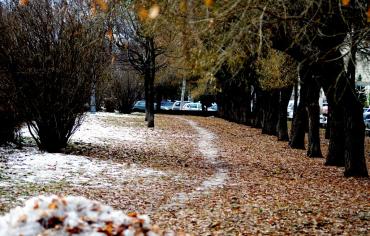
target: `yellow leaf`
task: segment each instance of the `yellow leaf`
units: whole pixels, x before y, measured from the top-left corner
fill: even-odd
[[[204,0],[204,4],[208,7],[212,7],[214,3],[214,0]]]
[[[19,5],[22,6],[27,6],[29,4],[29,0],[19,0]]]
[[[149,15],[148,13],[149,18],[153,19],[157,17],[158,16],[160,11],[160,7],[156,4],[154,4],[149,10]]]
[[[182,0],[180,3],[180,6],[179,7],[181,12],[186,12],[187,10],[187,4],[186,0]]]
[[[108,5],[108,3],[106,1],[102,0],[95,0],[95,4],[99,6],[99,7],[103,12],[107,12],[109,8]]]
[[[342,0],[342,5],[345,7],[349,6],[350,2],[350,0]]]
[[[58,207],[57,202],[56,201],[52,201],[48,206],[48,209],[57,209]]]

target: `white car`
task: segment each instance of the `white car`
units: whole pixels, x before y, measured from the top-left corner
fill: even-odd
[[[325,127],[327,126],[327,116],[326,115],[320,114],[320,126]]]
[[[202,104],[199,102],[195,103],[188,103],[183,106],[183,110],[192,111],[202,111]]]
[[[288,119],[292,119],[293,117],[294,101],[295,100],[290,100],[287,107],[287,117]]]
[[[181,103],[181,101],[176,101],[173,103],[172,110],[181,110],[183,109],[180,109]],[[183,108],[187,103],[191,103],[188,101],[184,101],[184,103]]]

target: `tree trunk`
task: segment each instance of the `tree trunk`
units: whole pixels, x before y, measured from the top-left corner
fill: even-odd
[[[146,74],[144,76],[144,88],[145,104],[145,121],[148,121],[149,113],[149,101],[148,103],[149,95],[149,84],[150,80],[149,78],[150,76]],[[147,71],[146,73],[148,73]]]
[[[368,174],[364,152],[364,126],[362,112],[362,107],[353,89],[352,85],[343,73],[343,60],[339,61],[331,61],[326,63],[322,63],[320,71],[322,74],[323,82],[329,102],[331,105],[332,110],[330,130],[330,139],[329,150],[326,162],[326,165],[345,166],[345,176],[368,176]],[[332,55],[333,58],[338,58],[341,56],[340,52],[337,52]]]
[[[154,127],[154,79],[151,75],[150,77],[149,79],[148,94],[147,104],[148,102],[147,111],[148,117],[147,123],[147,127],[150,128]]]
[[[364,126],[362,111],[362,106],[360,102],[353,99],[354,95],[353,91],[348,87],[347,88],[346,97],[344,107],[345,107],[344,114],[344,118],[345,150],[344,154],[345,164],[345,169],[344,176],[368,176],[368,174],[364,152],[365,124]],[[349,98],[352,97],[352,99]]]
[[[335,105],[332,109],[331,113],[330,130],[330,134],[329,147],[325,165],[332,166],[344,166],[344,129],[343,110],[341,106]]]
[[[254,86],[254,90],[253,105],[252,115],[252,119],[251,124],[252,122],[252,127],[257,128],[262,128],[262,117],[263,117],[262,113],[261,104],[263,99],[262,96],[260,88],[259,88],[256,86]]]
[[[300,101],[299,103],[292,122],[291,137],[290,143],[289,144],[291,148],[298,149],[305,149],[305,145],[304,141],[305,137],[305,133],[307,126],[307,122],[306,101],[307,88],[307,84],[305,81],[301,83],[300,92]],[[301,80],[303,80],[305,75],[300,71],[301,76]]]
[[[264,94],[264,100],[262,103],[262,111],[263,115],[262,124],[262,133],[265,134],[272,135],[276,135],[277,133],[277,125],[279,109],[279,92],[277,91],[269,91],[267,92],[263,92]]]
[[[325,139],[330,139],[330,132],[331,116],[331,106],[328,102],[327,120],[327,123],[325,129]]]
[[[308,89],[306,98],[307,100],[307,104],[306,109],[307,109],[309,129],[308,136],[308,146],[307,157],[322,157],[322,154],[320,144],[320,107],[318,102],[320,95],[320,87],[312,77],[308,85]]]
[[[277,128],[278,135],[278,140],[281,141],[289,141],[288,129],[287,124],[287,107],[292,93],[293,87],[291,86],[287,88],[283,88],[280,92],[279,109],[279,116]]]

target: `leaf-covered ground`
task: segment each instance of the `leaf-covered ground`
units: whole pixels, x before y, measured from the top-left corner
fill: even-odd
[[[155,130],[145,128],[142,115],[123,116],[105,115],[98,120],[103,128],[111,129],[105,134],[100,136],[99,143],[95,138],[90,143],[77,138],[66,151],[67,154],[86,156],[95,161],[109,161],[112,165],[131,166],[153,169],[163,174],[154,176],[146,175],[128,178],[126,174],[120,179],[120,170],[116,168],[108,169],[105,177],[91,175],[95,182],[100,181],[111,182],[103,185],[72,183],[67,180],[42,184],[21,182],[11,186],[0,186],[0,211],[5,211],[20,202],[28,196],[49,193],[81,195],[89,198],[98,200],[128,212],[135,211],[149,214],[153,221],[162,229],[172,229],[199,235],[296,234],[332,234],[367,235],[370,230],[370,180],[365,178],[344,178],[342,168],[324,166],[324,159],[311,159],[306,157],[304,150],[294,150],[289,148],[286,142],[278,142],[275,137],[262,135],[260,130],[214,118],[205,118],[185,116],[181,117],[160,115],[156,115],[156,126]],[[369,168],[370,144],[367,138],[366,143],[366,155]],[[323,140],[322,150],[325,156],[327,148],[327,141]],[[123,137],[117,137],[121,131]],[[109,133],[116,136],[110,138]]]

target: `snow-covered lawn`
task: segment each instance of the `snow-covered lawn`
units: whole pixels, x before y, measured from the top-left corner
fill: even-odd
[[[163,172],[147,168],[138,167],[134,164],[116,163],[112,161],[95,159],[84,156],[80,156],[57,153],[47,153],[39,151],[36,147],[27,147],[22,149],[0,148],[0,153],[1,159],[0,166],[0,170],[5,179],[0,181],[0,186],[9,187],[15,182],[30,182],[39,184],[60,181],[78,185],[85,184],[92,186],[104,186],[108,187],[136,177],[144,177],[153,178],[165,175]],[[138,119],[138,116],[133,116],[113,114],[98,113],[96,114],[88,114],[82,125],[73,136],[70,142],[79,142],[97,145],[107,144],[111,145],[124,142],[145,142],[145,132],[140,132],[140,128],[134,127],[115,126],[107,124],[104,119],[108,117],[119,119],[122,118]],[[22,128],[22,136],[27,137],[31,137],[27,128]]]
[[[159,119],[157,128],[149,129],[145,127],[144,118],[142,114],[125,115],[108,113],[98,113],[94,114],[87,114],[82,124],[72,137],[70,143],[78,150],[87,147],[94,147],[95,154],[85,156],[83,151],[78,153],[83,155],[56,153],[47,153],[39,151],[34,144],[18,149],[10,147],[0,147],[0,172],[2,177],[0,181],[0,192],[17,193],[11,194],[12,201],[6,193],[0,199],[0,213],[3,205],[19,203],[28,198],[31,191],[18,191],[13,188],[27,188],[31,184],[34,188],[43,190],[46,185],[51,186],[52,192],[62,184],[61,188],[73,189],[81,194],[86,194],[86,188],[90,191],[116,189],[127,189],[136,188],[133,192],[141,189],[149,193],[156,193],[157,197],[162,195],[157,192],[170,191],[161,198],[162,203],[156,202],[163,208],[169,208],[183,204],[204,193],[211,189],[222,187],[227,176],[227,170],[217,168],[213,172],[212,168],[207,167],[208,171],[196,172],[191,169],[190,173],[182,172],[182,169],[187,170],[186,166],[191,165],[198,166],[193,160],[201,161],[206,166],[213,166],[218,164],[218,150],[214,143],[214,135],[203,128],[198,127],[196,123],[175,117]],[[31,136],[28,130],[25,126],[22,131],[22,136],[30,140]],[[127,150],[128,156],[119,157],[120,153]],[[134,161],[129,161],[130,155],[134,156]],[[169,168],[163,169],[167,164]],[[144,165],[140,162],[144,161]]]

